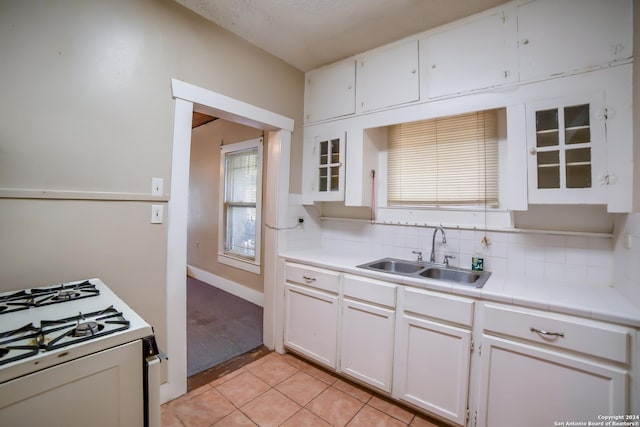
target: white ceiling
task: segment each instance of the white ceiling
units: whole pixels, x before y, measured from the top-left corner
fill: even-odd
[[[503,3],[507,0],[175,0],[193,11],[301,70],[306,71],[453,21]]]

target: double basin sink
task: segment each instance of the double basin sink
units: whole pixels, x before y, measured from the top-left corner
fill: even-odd
[[[490,272],[469,270],[440,264],[417,261],[411,261],[392,258],[385,258],[357,266],[358,268],[418,278],[441,280],[477,288],[481,288],[486,282],[491,274]]]

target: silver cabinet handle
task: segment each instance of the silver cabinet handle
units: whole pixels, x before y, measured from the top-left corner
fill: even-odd
[[[315,282],[316,279],[311,277],[305,276],[303,276],[304,281],[308,284],[308,283],[312,283]]]
[[[530,331],[533,332],[537,333],[541,335],[557,337],[563,337],[564,339],[564,333],[560,332],[551,332],[535,328],[536,327],[530,327]]]

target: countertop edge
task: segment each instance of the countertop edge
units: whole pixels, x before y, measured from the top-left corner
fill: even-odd
[[[408,277],[362,269],[355,266],[375,260],[368,257],[329,253],[323,250],[308,250],[280,252],[278,256],[286,261],[301,263],[312,266],[371,278],[432,291],[473,298],[478,300],[502,303],[607,322],[640,329],[640,308],[628,301],[615,287],[582,285],[578,287],[551,282],[543,279],[535,279],[524,277],[493,274],[482,289],[428,279],[415,279]]]

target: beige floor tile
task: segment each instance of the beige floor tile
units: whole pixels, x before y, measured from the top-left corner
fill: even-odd
[[[249,372],[245,372],[220,385],[215,388],[217,390],[234,405],[239,407],[252,400],[258,396],[269,390],[270,386]]]
[[[231,371],[225,374],[221,377],[209,383],[209,386],[214,387],[215,387],[228,381],[240,375],[246,371],[244,367]]]
[[[281,427],[330,427],[330,424],[315,415],[307,410],[303,408],[281,425]]]
[[[301,409],[301,406],[274,389],[272,389],[243,406],[241,409],[250,419],[261,427],[265,427],[278,426]]]
[[[208,384],[197,388],[169,402],[168,401],[168,405],[173,405],[180,404],[183,402],[190,400],[198,395],[203,393],[212,389],[210,385]]]
[[[398,406],[386,400],[384,400],[374,395],[368,403],[371,406],[401,421],[405,424],[409,424],[412,420],[414,416],[414,414],[408,410],[400,406]]]
[[[215,389],[211,389],[188,400],[170,406],[170,410],[178,417],[185,427],[199,427],[208,426],[221,419],[235,410],[234,406],[228,401]]]
[[[183,425],[177,417],[170,410],[168,405],[161,405],[161,427],[183,427]]]
[[[339,379],[332,385],[336,388],[365,403],[372,397],[372,394],[361,388],[343,380]]]
[[[437,424],[424,418],[420,415],[416,415],[412,422],[411,422],[410,426],[415,427],[439,427],[442,425],[446,425],[444,424]]]
[[[365,407],[355,415],[351,421],[347,425],[347,427],[405,427],[408,425],[370,406],[365,405]]]
[[[309,364],[305,361],[297,357],[292,354],[283,354],[285,355],[281,355],[281,358],[288,363],[300,369],[302,369],[307,366],[309,366]]]
[[[239,410],[236,410],[219,421],[212,425],[212,427],[254,427],[257,425],[251,421],[248,417]]]
[[[335,426],[345,426],[353,417],[364,405],[364,403],[333,387],[329,387],[322,393],[308,404],[306,408],[318,416]]]
[[[301,370],[313,376],[330,385],[336,383],[337,377],[315,366],[311,365],[307,365]]]
[[[298,371],[298,372],[275,387],[276,389],[300,405],[304,406],[316,397],[329,386],[328,384],[306,373],[307,372]]]
[[[247,370],[263,381],[273,387],[295,374],[299,369],[289,364],[280,357],[274,357],[266,356],[265,359],[268,358],[265,362],[257,366],[249,367]]]

